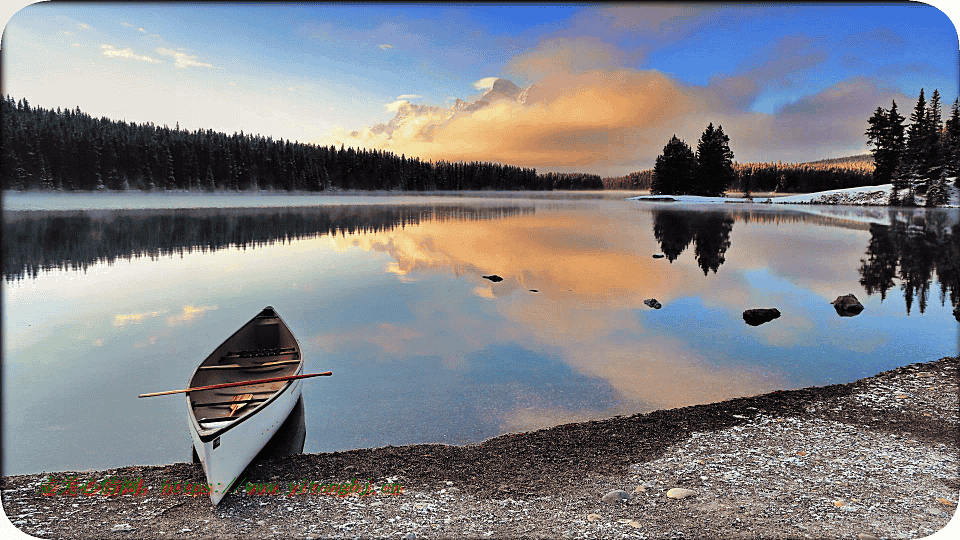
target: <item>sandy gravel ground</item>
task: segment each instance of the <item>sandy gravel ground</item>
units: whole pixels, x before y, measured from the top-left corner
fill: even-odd
[[[183,495],[185,486],[204,482],[200,466],[188,463],[54,474],[55,479],[74,477],[94,495],[42,494],[47,474],[3,477],[2,498],[5,512],[17,528],[39,538],[517,538],[920,538],[942,529],[956,512],[960,482],[958,443],[958,357],[903,367],[849,384],[780,392],[711,404],[556,427],[535,432],[506,435],[468,446],[421,445],[295,456],[253,464],[243,477],[273,494],[233,493],[214,508],[206,496]],[[108,496],[95,489],[111,478],[142,478],[146,493]],[[344,491],[344,496],[324,494],[334,482]],[[182,492],[163,494],[163,488],[179,484]],[[351,484],[368,493],[346,494]]]

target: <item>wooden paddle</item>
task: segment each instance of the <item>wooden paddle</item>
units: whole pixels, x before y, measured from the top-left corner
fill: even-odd
[[[250,385],[256,384],[308,378],[319,376],[329,376],[333,373],[329,371],[327,372],[288,376],[230,383],[226,383],[176,390],[142,394],[137,398],[151,397],[171,394],[230,387]]]

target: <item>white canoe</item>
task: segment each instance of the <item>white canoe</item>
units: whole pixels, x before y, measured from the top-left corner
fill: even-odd
[[[301,395],[302,379],[188,392],[187,397],[189,427],[195,449],[206,476],[212,502],[217,505],[243,471],[286,420]],[[189,388],[303,374],[303,360],[299,343],[273,308],[268,306],[231,336],[200,364],[190,380]]]

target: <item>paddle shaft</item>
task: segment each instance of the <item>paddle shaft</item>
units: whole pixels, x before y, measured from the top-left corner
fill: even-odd
[[[333,373],[329,371],[327,372],[288,376],[230,383],[225,383],[184,389],[150,393],[138,395],[138,398],[151,397],[164,395],[222,388],[240,386],[291,380],[322,376],[329,376]]]

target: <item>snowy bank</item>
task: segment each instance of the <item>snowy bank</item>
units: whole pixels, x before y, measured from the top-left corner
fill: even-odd
[[[787,195],[775,197],[750,199],[723,197],[711,197],[688,195],[647,195],[634,197],[627,199],[650,202],[678,202],[688,204],[723,203],[743,203],[747,202],[783,204],[815,204],[836,205],[887,206],[892,188],[892,184],[885,184],[876,186],[867,186],[803,194]],[[949,178],[947,190],[949,195],[948,202],[944,207],[960,207],[960,192],[954,184],[954,178]],[[925,197],[919,194],[915,196],[917,205],[922,207],[925,203]]]

